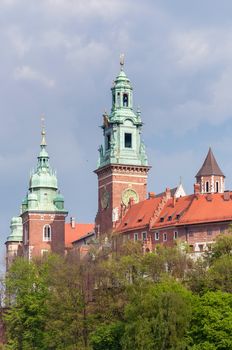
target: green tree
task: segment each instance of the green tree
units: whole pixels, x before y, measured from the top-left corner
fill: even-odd
[[[173,350],[186,349],[187,343],[187,339],[186,335],[191,317],[191,302],[192,298],[191,293],[178,283],[173,280],[166,280],[157,284],[149,283],[144,285],[142,289],[137,288],[131,296],[131,300],[126,308],[125,321],[125,332],[122,341],[123,349],[131,350],[133,349],[140,350],[144,349],[151,350],[167,350],[171,349]]]
[[[232,293],[232,255],[223,255],[213,262],[213,263],[207,272],[207,283],[208,289],[213,290],[220,290],[226,292]]]
[[[220,291],[215,292],[208,292],[197,300],[194,304],[193,315],[191,323],[190,334],[192,341],[192,350],[227,350],[232,349],[232,295],[228,293],[224,293]]]
[[[45,272],[42,265],[39,265],[33,262],[29,263],[22,259],[17,259],[11,267],[7,275],[6,284],[7,297],[9,309],[5,316],[7,331],[8,344],[7,349],[27,350],[32,349],[46,349],[44,341],[45,328],[46,324],[47,308],[46,300],[49,298],[49,292],[44,277]]]
[[[223,235],[219,235],[216,240],[215,244],[212,246],[211,259],[212,262],[217,259],[223,255],[232,255],[232,233],[230,233]]]
[[[114,322],[116,323],[102,325],[97,328],[94,333],[93,332],[90,339],[90,343],[92,346],[93,350],[120,350],[122,349],[121,344],[121,339],[124,332],[124,324],[121,322]]]

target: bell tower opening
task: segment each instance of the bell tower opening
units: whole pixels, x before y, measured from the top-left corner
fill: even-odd
[[[128,94],[124,93],[123,96],[123,105],[124,107],[128,107]]]
[[[132,134],[130,133],[125,133],[125,137],[124,142],[125,140],[124,145],[125,143],[125,148],[132,148]]]

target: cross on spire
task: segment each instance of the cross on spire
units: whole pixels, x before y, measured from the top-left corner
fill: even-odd
[[[47,144],[46,145],[46,140],[45,135],[46,137],[45,124],[45,117],[44,112],[41,116],[41,126],[42,126],[41,130],[41,134],[42,138],[40,146],[44,146],[44,148]]]
[[[120,60],[121,72],[123,70],[125,61],[125,57],[124,53],[121,53],[120,56]]]

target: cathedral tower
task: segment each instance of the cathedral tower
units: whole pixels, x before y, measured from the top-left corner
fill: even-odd
[[[204,162],[202,166],[198,172],[196,176],[196,180],[197,184],[199,184],[201,193],[214,193],[216,192],[223,193],[225,189],[225,176],[222,172],[218,165],[216,160],[210,147],[209,150]]]
[[[145,199],[147,194],[147,175],[149,168],[144,144],[141,139],[141,134],[142,124],[140,111],[134,112],[133,105],[133,89],[131,84],[124,71],[124,62],[121,58],[121,69],[119,74],[116,78],[111,89],[112,93],[112,106],[110,115],[104,112],[102,130],[103,128],[104,143],[99,148],[99,157],[98,166],[95,172],[98,177],[98,210],[96,218],[96,228],[97,234],[110,234],[125,211],[130,201],[137,202]]]
[[[30,260],[32,257],[41,256],[49,252],[64,253],[65,218],[68,212],[64,209],[64,201],[63,196],[59,193],[58,189],[56,173],[52,169],[49,163],[49,156],[46,149],[45,130],[43,126],[42,131],[42,139],[40,147],[40,152],[38,158],[37,167],[30,177],[29,188],[28,194],[22,203],[22,214],[21,214],[23,229],[23,253]]]

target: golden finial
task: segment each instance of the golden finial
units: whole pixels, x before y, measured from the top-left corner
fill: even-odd
[[[42,125],[41,133],[42,137],[41,144],[39,145],[43,146],[46,146],[46,141],[45,137],[46,133],[45,128],[45,117],[44,112],[41,116],[41,127]]]
[[[125,61],[125,56],[122,52],[120,55],[120,60],[121,72],[123,70]]]

